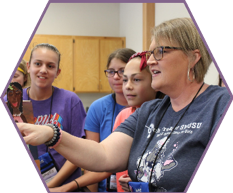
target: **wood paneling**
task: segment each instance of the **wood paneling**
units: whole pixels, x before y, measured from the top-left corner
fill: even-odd
[[[148,50],[151,42],[151,31],[152,29],[155,25],[155,3],[143,3],[143,51],[144,51]]]
[[[124,40],[120,39],[101,39],[100,42],[100,92],[111,92],[111,88],[109,85],[107,77],[105,75],[104,71],[106,68],[108,58],[111,53],[117,49],[122,48],[123,48],[124,44]]]
[[[91,38],[75,38],[74,51],[74,82],[75,92],[98,92],[99,90],[99,39]]]
[[[35,35],[30,44],[24,57],[25,61],[29,61],[30,54],[35,45],[42,43],[48,43],[54,45],[60,51],[61,55],[60,66],[61,72],[59,76],[54,81],[53,85],[64,89],[76,92],[101,92],[110,93],[111,89],[108,83],[108,80],[105,76],[104,71],[106,68],[107,61],[109,54],[119,48],[125,48],[125,38],[117,37],[106,37],[74,36],[48,35]]]

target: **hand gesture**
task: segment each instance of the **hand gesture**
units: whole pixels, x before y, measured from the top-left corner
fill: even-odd
[[[130,175],[125,174],[123,175],[119,178],[119,182],[122,187],[122,189],[126,192],[130,192],[129,185],[128,187],[128,182],[132,181],[130,177],[128,176]]]
[[[16,123],[24,139],[26,144],[29,144],[35,146],[43,144],[48,141],[52,139],[53,135],[53,130],[51,127],[43,125],[37,125],[25,123]]]

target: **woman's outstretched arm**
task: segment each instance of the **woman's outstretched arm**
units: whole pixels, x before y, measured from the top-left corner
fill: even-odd
[[[100,172],[104,171],[109,172],[116,172],[125,170],[127,167],[128,160],[133,138],[123,133],[119,132],[114,132],[108,137],[100,143],[90,140],[79,138],[69,134],[69,133],[62,131],[62,138],[60,144],[54,149],[58,152],[71,162],[76,165],[87,170]],[[43,125],[36,125],[24,123],[16,123],[19,129],[25,140],[26,144],[30,144],[36,146],[44,143],[52,139],[53,135],[53,130],[51,127]]]

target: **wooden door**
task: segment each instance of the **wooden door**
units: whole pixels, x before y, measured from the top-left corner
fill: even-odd
[[[107,63],[109,55],[114,51],[117,49],[126,47],[125,46],[125,44],[124,39],[120,38],[106,38],[100,40],[100,92],[107,92],[107,93],[112,91],[110,85],[109,87],[108,79],[105,75],[104,71],[106,68]]]
[[[74,84],[75,92],[99,92],[99,39],[97,38],[85,37],[75,37],[74,50]]]

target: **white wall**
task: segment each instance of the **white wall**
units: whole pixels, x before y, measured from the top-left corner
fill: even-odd
[[[133,49],[138,52],[142,50],[143,46],[142,37],[143,36],[142,3],[52,3],[49,7],[36,33],[41,34],[68,35],[93,36],[109,36],[126,37],[126,47]],[[174,18],[181,17],[190,17],[188,11],[183,3],[155,3],[155,25],[157,25],[164,21]],[[81,93],[83,94],[78,94],[83,102],[85,108],[91,104],[95,100],[105,95],[106,94],[95,94]],[[217,84],[218,80],[218,74],[214,65],[212,64],[205,78],[205,82],[209,84]]]
[[[120,6],[120,36],[122,36],[126,37],[126,47],[134,50],[137,52],[138,52],[142,51],[143,45],[142,39],[143,35],[143,29],[142,31],[143,26],[142,11],[142,3],[121,3]]]
[[[120,3],[51,3],[38,29],[37,30],[36,34],[66,35],[87,36],[111,36],[120,37],[120,22],[119,11]],[[78,93],[78,95],[82,101],[85,109],[90,106],[91,103],[97,99],[106,95],[102,93],[92,93],[94,94],[86,93]]]
[[[92,36],[119,36],[119,3],[52,3],[48,8],[47,12],[46,12],[42,21],[36,33],[39,34],[67,35]]]
[[[181,17],[190,17],[190,16],[184,4],[182,3],[155,3],[155,25],[158,25],[163,22],[170,19]],[[207,73],[204,80],[206,84],[218,84],[218,73],[214,64],[212,62]]]

